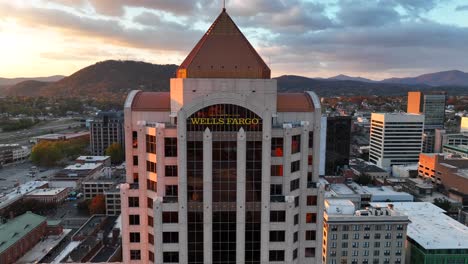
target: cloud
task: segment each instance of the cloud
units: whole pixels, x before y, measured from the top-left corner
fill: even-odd
[[[359,1],[342,1],[340,5],[339,4],[340,9],[337,13],[337,18],[340,22],[343,27],[351,27],[372,26],[377,27],[385,25],[385,24],[398,22],[401,18],[400,14],[396,11],[393,5],[391,5],[387,2],[382,2],[380,1],[374,2],[363,0]]]
[[[105,17],[107,18],[81,16],[65,11],[57,9],[50,9],[30,7],[26,8],[16,8],[12,6],[0,6],[0,17],[14,19],[18,22],[31,27],[45,27],[54,28],[66,34],[73,34],[74,37],[91,38],[101,39],[103,41],[125,46],[159,50],[170,50],[174,51],[187,50],[194,44],[192,39],[199,37],[203,32],[188,28],[184,28],[184,32],[180,33],[180,26],[175,23],[166,21],[161,19],[151,27],[139,28],[133,28],[125,26],[120,20],[112,17]],[[183,39],[179,36],[183,34]]]
[[[460,5],[462,6],[457,6],[455,9],[455,11],[468,11],[468,5]]]

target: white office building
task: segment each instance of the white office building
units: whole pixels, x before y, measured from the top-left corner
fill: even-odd
[[[419,154],[422,149],[422,137],[424,126],[424,115],[417,114],[395,113],[373,113],[371,119],[370,146],[369,161],[390,172],[393,165],[402,165],[406,164],[417,163],[419,159]]]

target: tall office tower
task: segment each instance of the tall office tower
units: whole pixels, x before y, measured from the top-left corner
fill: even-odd
[[[394,211],[391,204],[387,207],[370,207],[364,210],[355,210],[354,204],[349,200],[325,200],[325,207],[323,237],[323,263],[330,264],[350,263],[355,264],[365,263],[369,264],[374,263],[383,263],[388,264],[392,263],[405,264],[405,250],[406,232],[409,221],[407,216],[401,213]]]
[[[371,117],[370,148],[369,157],[369,161],[386,170],[391,172],[391,166],[404,164],[417,163],[419,159],[419,154],[422,148],[422,138],[424,123],[424,115],[417,114],[395,113],[373,113]]]
[[[124,117],[123,112],[119,111],[120,112],[99,112],[95,118],[90,122],[90,139],[91,151],[92,155],[100,156],[104,155],[106,150],[111,144],[116,143],[121,144],[124,148]]]
[[[123,239],[123,262],[128,263],[313,263],[321,259],[321,238],[323,189],[319,183],[318,164],[321,110],[318,97],[312,92],[282,94],[277,92],[276,80],[270,78],[270,70],[224,9],[216,20],[181,65],[171,83],[170,92],[153,92],[131,91],[125,103],[125,128],[127,168],[127,183],[121,186]]]
[[[415,92],[408,92],[408,98],[407,113],[418,114],[424,114],[425,116],[424,124],[425,124],[424,128],[425,130],[429,129],[444,128],[445,114],[446,96],[446,92],[433,92],[429,93]]]
[[[435,129],[443,129],[444,127],[445,116],[446,96],[446,92],[428,92],[424,93],[422,92],[419,91],[415,92],[408,92],[408,98],[407,113],[418,114],[425,114],[424,126],[423,143],[423,147],[422,152],[427,153],[433,153],[435,150]]]
[[[326,148],[325,175],[335,175],[345,166],[349,165],[350,148],[351,138],[351,116],[331,116],[327,117],[326,136]]]

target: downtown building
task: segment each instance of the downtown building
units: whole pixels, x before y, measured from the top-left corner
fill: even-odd
[[[117,143],[124,147],[124,125],[123,114],[121,111],[117,112],[104,112],[100,111],[96,116],[90,123],[90,146],[92,155],[99,156],[104,156],[107,148],[114,143]]]
[[[435,149],[436,139],[436,129],[444,129],[446,100],[447,95],[446,92],[427,92],[413,91],[408,93],[407,113],[416,114],[424,114],[424,126],[423,141],[422,152],[427,153],[433,153]]]
[[[364,210],[356,210],[355,206],[350,200],[338,199],[326,199],[325,204],[324,224],[323,233],[323,264],[330,264],[405,264],[405,250],[406,232],[409,221],[407,216],[394,210],[392,205],[366,207]]]
[[[417,114],[395,113],[373,113],[371,119],[370,144],[369,161],[390,172],[393,165],[397,165],[414,164],[418,163],[419,157],[422,147],[422,137],[424,126],[424,115]]]
[[[321,259],[323,189],[319,182],[320,127],[321,114],[320,103],[315,93],[278,93],[276,80],[270,78],[270,70],[223,8],[220,15],[181,65],[171,83],[170,92],[153,92],[131,91],[125,103],[125,131],[127,170],[126,183],[121,186],[122,207],[123,263],[319,263]]]

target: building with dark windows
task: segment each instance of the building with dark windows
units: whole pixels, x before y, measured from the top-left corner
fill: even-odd
[[[435,135],[436,137],[435,129],[443,129],[445,120],[446,92],[426,92],[414,91],[412,92],[408,92],[408,96],[407,113],[418,114],[422,114],[425,116],[424,121],[424,125],[423,142],[422,153],[433,153],[435,150]]]
[[[278,94],[276,80],[270,78],[270,70],[224,9],[220,15],[177,70],[176,78],[171,79],[170,92],[153,92],[131,91],[125,103],[125,132],[127,169],[126,183],[121,186],[122,207],[123,257],[124,263],[313,263],[321,259],[323,187],[319,184],[318,169],[319,162],[321,109],[319,99],[313,92]]]
[[[124,119],[123,112],[104,112],[100,111],[97,115],[90,123],[90,141],[91,151],[92,155],[99,156],[103,156],[107,148],[114,143],[118,143],[124,147],[125,140],[124,139],[124,132],[123,125]]]
[[[333,116],[331,117],[327,117],[326,138],[326,148],[325,175],[337,175],[339,171],[349,164],[350,149],[351,139],[351,116]]]
[[[424,115],[417,114],[395,113],[373,113],[371,121],[370,142],[369,161],[391,173],[392,165],[401,165],[417,163],[419,159],[419,154],[422,148],[422,138],[424,123]]]

